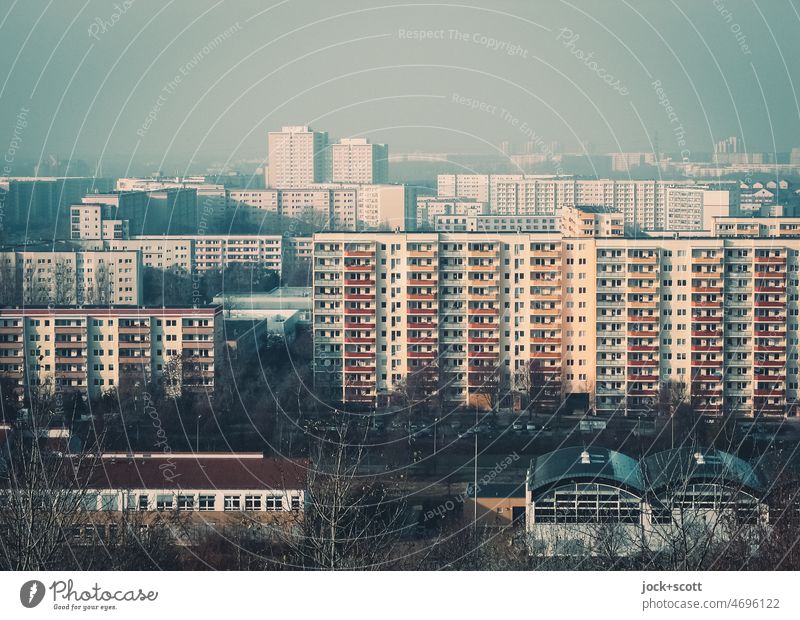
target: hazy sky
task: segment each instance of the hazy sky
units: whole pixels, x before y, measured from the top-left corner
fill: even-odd
[[[332,137],[361,135],[390,144],[391,151],[495,152],[501,142],[560,141],[568,151],[589,140],[598,151],[649,150],[657,132],[661,151],[710,151],[714,141],[732,134],[742,137],[749,151],[785,151],[800,144],[800,6],[787,0],[505,1],[419,3],[301,0],[129,0],[125,2],[70,0],[0,0],[0,102],[3,149],[13,141],[15,161],[37,160],[44,154],[131,164],[131,171],[189,169],[203,162],[264,158],[267,131],[285,124],[309,124],[329,131]]]

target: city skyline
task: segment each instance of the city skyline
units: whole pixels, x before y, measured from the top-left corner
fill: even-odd
[[[295,124],[322,126],[334,137],[367,137],[374,143],[392,143],[394,152],[475,153],[503,155],[503,144],[560,143],[566,152],[581,152],[590,142],[596,152],[639,152],[696,153],[713,153],[716,142],[737,135],[741,152],[789,153],[798,134],[797,70],[787,59],[797,55],[797,40],[790,36],[797,11],[791,4],[755,6],[744,2],[634,6],[619,2],[608,18],[593,11],[591,4],[527,6],[512,2],[488,5],[375,7],[362,2],[339,3],[335,11],[323,4],[309,4],[302,26],[287,2],[268,7],[244,1],[223,10],[219,2],[197,2],[187,26],[175,27],[175,6],[129,0],[114,6],[89,1],[77,14],[63,6],[26,3],[0,18],[1,45],[12,62],[0,88],[0,111],[9,121],[0,136],[15,148],[8,167],[51,157],[86,160],[89,166],[140,174],[160,170],[187,172],[213,164],[263,160],[263,135],[279,126]],[[56,41],[56,48],[31,44],[43,37]]]

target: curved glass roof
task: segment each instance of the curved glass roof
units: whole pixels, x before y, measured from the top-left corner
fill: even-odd
[[[642,474],[639,464],[636,460],[624,454],[605,448],[597,448],[567,447],[536,457],[532,460],[528,476],[528,488],[535,494],[539,491],[554,485],[571,482],[581,482],[612,483],[641,493],[644,489]]]
[[[656,491],[664,488],[678,486],[690,483],[706,483],[727,484],[744,487],[751,490],[760,491],[764,489],[764,480],[749,462],[727,452],[706,448],[694,449],[683,447],[660,452],[645,458],[643,462],[643,474],[648,487]]]
[[[677,448],[656,453],[640,461],[616,451],[601,447],[583,448],[577,446],[560,449],[534,458],[531,462],[527,480],[528,488],[534,495],[543,490],[563,484],[578,482],[610,483],[641,494],[688,484],[724,484],[741,487],[752,492],[764,491],[765,484],[761,475],[750,463],[730,453],[708,448]]]

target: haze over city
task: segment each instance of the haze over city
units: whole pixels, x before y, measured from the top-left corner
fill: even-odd
[[[651,611],[694,610],[705,617],[797,617],[794,571],[800,570],[800,86],[800,0],[521,0],[381,3],[364,0],[79,0],[0,0],[0,360],[0,599],[14,619],[18,608],[136,617],[323,616],[498,615],[626,619]],[[300,571],[349,572],[353,575],[297,576]]]
[[[236,168],[263,161],[266,130],[300,122],[325,127],[333,136],[361,136],[392,145],[393,152],[472,153],[498,155],[504,142],[521,145],[530,139],[526,127],[546,144],[557,142],[567,152],[661,151],[689,156],[712,153],[718,139],[739,135],[743,151],[788,152],[798,131],[797,65],[789,60],[800,54],[796,8],[791,2],[618,2],[532,3],[514,2],[380,5],[368,2],[193,2],[188,15],[183,3],[140,0],[112,4],[90,1],[78,5],[36,1],[10,4],[0,15],[0,46],[8,63],[0,89],[0,111],[5,119],[27,114],[13,165],[18,171],[47,157],[82,159],[108,173],[202,172],[209,166]],[[14,123],[7,123],[1,135],[5,143],[13,138]],[[665,109],[666,100],[675,109],[672,118]]]

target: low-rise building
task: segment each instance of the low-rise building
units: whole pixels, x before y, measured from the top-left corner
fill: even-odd
[[[723,542],[732,530],[719,523],[736,523],[735,528],[750,527],[757,529],[769,522],[769,512],[765,500],[766,486],[762,475],[747,462],[729,453],[703,448],[695,450],[681,448],[653,454],[642,460],[605,448],[568,447],[535,457],[528,472],[526,493],[527,501],[526,528],[532,553],[547,555],[627,555],[668,550],[680,539],[691,548],[695,539],[709,545],[712,541]]]

